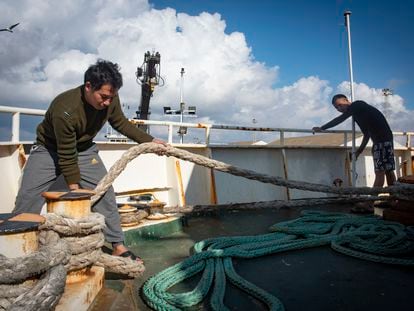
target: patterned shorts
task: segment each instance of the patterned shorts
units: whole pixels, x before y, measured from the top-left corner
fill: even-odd
[[[374,143],[372,148],[372,152],[374,163],[375,172],[376,171],[390,171],[395,170],[394,150],[392,141],[388,141],[384,142]]]

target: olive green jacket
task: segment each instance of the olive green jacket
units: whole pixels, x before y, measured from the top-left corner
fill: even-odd
[[[53,100],[46,113],[44,120],[37,126],[37,136],[36,143],[54,151],[58,153],[58,165],[65,179],[68,184],[78,183],[80,180],[80,173],[77,156],[78,152],[84,151],[93,145],[93,139],[102,128],[107,120],[113,128],[122,134],[139,143],[152,141],[153,137],[130,123],[123,113],[120,104],[119,98],[117,95],[108,107],[103,110],[97,110],[87,103],[84,97],[84,85],[81,86],[67,91],[59,95]]]

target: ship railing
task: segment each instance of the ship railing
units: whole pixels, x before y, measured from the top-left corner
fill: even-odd
[[[0,113],[8,113],[12,114],[11,133],[10,143],[19,143],[20,141],[20,123],[21,117],[22,115],[39,116],[43,116],[46,112],[46,110],[26,108],[6,106],[0,106]]]
[[[212,130],[248,131],[255,132],[274,132],[278,133],[280,146],[285,146],[285,137],[289,134],[311,134],[315,133],[311,129],[264,127],[254,127],[231,125],[225,125],[201,123],[186,123],[166,121],[144,120],[138,120],[134,119],[130,121],[135,124],[166,126],[168,127],[168,142],[173,144],[173,136],[175,129],[181,127],[205,129],[205,144],[209,146]],[[343,134],[343,146],[347,147],[351,145],[352,130],[326,130],[321,133],[332,133]],[[402,137],[406,148],[411,148],[411,138],[414,137],[414,132],[407,132],[397,131],[392,133],[396,137]],[[361,132],[356,132],[356,134],[361,134]]]
[[[285,135],[300,134],[311,134],[314,132],[310,129],[288,128],[266,127],[258,127],[214,124],[202,123],[190,123],[167,121],[143,120],[131,119],[130,121],[137,125],[160,126],[164,126],[168,128],[168,137],[167,141],[171,144],[175,142],[173,142],[174,131],[178,128],[187,128],[204,129],[205,145],[210,145],[212,130],[249,131],[254,132],[273,132],[278,133],[280,146],[285,146]],[[22,115],[39,116],[43,116],[46,112],[46,110],[5,106],[0,106],[0,113],[8,113],[12,114],[11,131],[11,137],[9,142],[14,143],[20,143],[20,123]],[[393,132],[395,137],[401,137],[406,148],[412,149],[411,139],[414,137],[414,132],[403,132]],[[322,133],[341,133],[344,135],[343,144],[344,147],[348,147],[350,143],[350,139],[352,135],[352,131],[348,130],[329,130]],[[117,136],[111,132],[109,138]]]

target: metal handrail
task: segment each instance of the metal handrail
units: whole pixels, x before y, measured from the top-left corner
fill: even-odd
[[[142,120],[132,119],[129,121],[138,125],[151,125],[168,126],[168,142],[172,143],[174,127],[184,127],[205,129],[206,145],[209,145],[211,130],[230,130],[249,131],[272,132],[279,132],[280,136],[280,140],[282,147],[285,138],[284,133],[313,133],[313,131],[309,129],[289,128],[267,127],[255,127],[231,125],[224,125],[201,123],[185,123],[170,121]],[[12,113],[12,136],[10,141],[13,143],[18,143],[20,135],[20,115],[26,115],[43,116],[46,112],[46,110],[5,106],[0,106],[0,113]],[[398,136],[406,136],[406,142],[405,144],[407,148],[411,148],[411,139],[414,135],[414,132],[400,132],[393,132],[393,135]],[[327,130],[320,133],[339,133],[344,134],[344,144],[346,147],[347,135],[353,131],[349,130]]]

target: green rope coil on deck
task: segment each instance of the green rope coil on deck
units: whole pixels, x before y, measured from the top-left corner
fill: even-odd
[[[355,216],[347,214],[312,211],[304,211],[301,217],[290,221],[278,223],[269,228],[272,233],[254,236],[221,237],[204,240],[199,242],[194,245],[195,254],[181,262],[151,277],[144,285],[142,291],[145,302],[152,308],[156,310],[179,310],[183,308],[194,306],[202,302],[211,290],[210,303],[213,310],[229,310],[224,304],[225,287],[227,281],[266,305],[269,310],[284,310],[283,305],[279,299],[260,288],[238,275],[232,264],[232,258],[253,258],[293,250],[329,245],[336,251],[347,255],[366,260],[388,264],[407,265],[414,265],[414,247],[413,228],[404,226],[397,223],[384,221],[374,216]],[[169,293],[168,289],[181,282],[199,273],[203,273],[194,290],[182,293]]]

